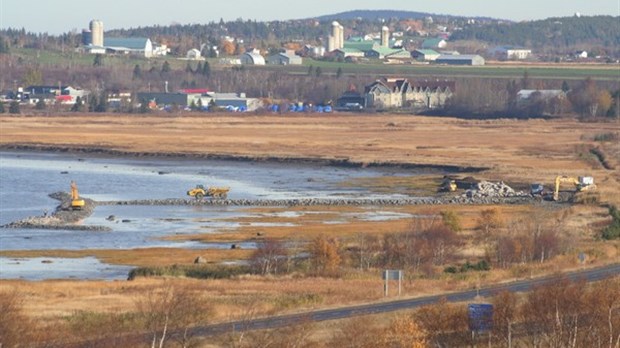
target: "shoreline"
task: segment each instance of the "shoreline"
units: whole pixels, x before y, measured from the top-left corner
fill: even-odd
[[[462,166],[445,164],[421,164],[398,162],[372,162],[368,163],[351,160],[347,158],[286,157],[270,156],[253,156],[210,153],[200,154],[181,152],[161,152],[157,151],[141,152],[125,151],[99,147],[90,147],[78,148],[66,146],[11,144],[0,144],[0,151],[27,152],[79,154],[90,155],[103,155],[112,157],[133,158],[189,159],[220,160],[224,161],[284,164],[288,163],[295,164],[311,164],[347,168],[386,168],[409,169],[418,169],[438,171],[450,173],[478,173],[489,170],[489,167]]]

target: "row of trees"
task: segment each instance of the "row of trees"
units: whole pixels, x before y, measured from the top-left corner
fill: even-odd
[[[466,304],[451,304],[444,300],[408,313],[397,314],[388,323],[366,316],[350,319],[331,325],[328,334],[317,335],[317,325],[309,320],[299,322],[292,326],[272,330],[231,332],[218,337],[200,338],[192,327],[210,324],[214,306],[198,287],[178,286],[168,281],[147,291],[134,301],[134,306],[121,313],[76,312],[51,330],[45,324],[31,318],[24,313],[23,295],[13,292],[0,293],[0,343],[4,347],[84,346],[93,347],[195,347],[207,341],[218,346],[237,347],[383,347],[464,347],[482,345],[501,347],[605,347],[614,348],[620,346],[620,291],[620,278],[616,277],[592,285],[563,279],[539,286],[523,296],[503,291],[490,299],[493,311],[488,331],[472,333]],[[257,317],[257,308],[260,304],[250,299],[243,312],[234,316],[241,329]]]
[[[447,210],[435,218],[415,219],[406,231],[381,235],[359,233],[354,237],[346,240],[322,235],[318,236],[306,244],[297,243],[293,245],[282,241],[269,239],[259,243],[251,259],[253,272],[263,275],[277,275],[294,271],[305,271],[310,274],[323,275],[338,275],[347,267],[355,268],[365,271],[381,269],[406,269],[415,274],[433,274],[437,268],[446,267],[443,271],[452,273],[458,271],[454,264],[463,261],[459,253],[466,241],[457,232],[461,229],[458,214]],[[461,271],[476,270],[488,270],[491,265],[501,268],[509,268],[515,265],[533,263],[544,263],[565,252],[571,250],[572,243],[561,221],[555,218],[553,212],[541,209],[524,219],[505,221],[498,209],[482,210],[477,220],[477,226],[474,236],[474,242],[485,250],[484,258],[471,263],[467,262]],[[308,259],[296,257],[300,253],[308,254]]]

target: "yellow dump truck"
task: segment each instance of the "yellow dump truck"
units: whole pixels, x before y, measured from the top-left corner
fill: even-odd
[[[206,188],[202,185],[196,185],[196,187],[192,189],[187,191],[187,195],[194,197],[199,200],[206,196],[209,196],[215,198],[220,198],[225,199],[230,189],[229,187],[210,187]]]

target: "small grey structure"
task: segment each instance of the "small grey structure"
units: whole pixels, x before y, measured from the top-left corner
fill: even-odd
[[[267,64],[274,65],[302,65],[302,57],[296,55],[292,52],[286,52],[284,53],[280,53],[267,57]]]
[[[441,55],[434,61],[438,64],[457,65],[462,65],[481,66],[486,64],[484,58],[478,55]]]

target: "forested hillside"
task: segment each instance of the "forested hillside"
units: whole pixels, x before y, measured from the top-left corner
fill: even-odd
[[[604,16],[595,16],[593,17],[575,17],[549,18],[544,20],[515,23],[510,22],[468,26],[459,31],[453,33],[450,40],[479,40],[493,44],[512,45],[536,48],[552,47],[559,48],[583,45],[594,46],[604,46],[612,48],[620,46],[620,17]]]

